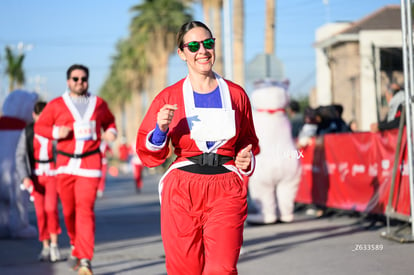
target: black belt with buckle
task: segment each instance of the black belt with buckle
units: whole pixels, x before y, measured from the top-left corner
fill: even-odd
[[[49,163],[54,162],[54,159],[43,160],[39,160],[35,159],[34,162],[39,163]]]
[[[80,154],[72,154],[68,153],[58,150],[57,149],[57,154],[63,155],[72,158],[82,158],[98,153],[100,153],[100,149],[98,147],[97,149],[87,152]]]
[[[203,153],[203,154],[191,157],[187,157],[187,159],[193,162],[202,166],[214,166],[212,167],[220,166],[224,164],[233,159],[232,157],[220,155],[215,153]]]

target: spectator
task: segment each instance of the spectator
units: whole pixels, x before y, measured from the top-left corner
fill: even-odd
[[[348,125],[349,129],[353,132],[357,132],[358,130],[358,125],[356,120],[354,119],[352,119],[349,123]]]
[[[309,143],[312,137],[316,136],[317,132],[318,124],[316,113],[316,111],[310,107],[307,107],[304,111],[304,124],[299,133],[297,141],[297,147],[299,148],[306,147]]]
[[[317,135],[321,135],[331,133],[336,133],[351,132],[348,126],[342,118],[343,106],[338,104],[333,104],[335,105],[319,106],[316,110],[316,115],[318,123]]]
[[[378,123],[372,123],[370,127],[371,132],[377,132],[392,129],[398,128],[399,126],[401,114],[404,106],[405,99],[405,95],[403,90],[400,85],[396,83],[392,83],[385,93],[386,100],[388,104],[388,111],[386,116],[384,120],[383,120]]]
[[[298,137],[300,130],[303,126],[304,122],[304,117],[300,112],[300,105],[298,101],[294,100],[290,100],[289,105],[287,109],[287,113],[289,117],[291,125],[292,135],[292,136],[295,140]]]

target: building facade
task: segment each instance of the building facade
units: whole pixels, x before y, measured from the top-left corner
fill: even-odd
[[[386,6],[379,10],[356,22],[348,22],[330,23],[319,28],[316,32],[316,41],[314,45],[316,53],[316,87],[310,103],[313,107],[332,104],[341,104],[344,108],[343,117],[345,121],[356,120],[359,129],[365,131],[369,130],[370,124],[384,118],[387,106],[384,95],[388,86],[392,81],[403,85],[402,46],[401,17],[400,6]]]

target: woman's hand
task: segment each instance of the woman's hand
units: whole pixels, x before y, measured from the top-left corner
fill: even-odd
[[[172,105],[168,104],[165,104],[160,110],[157,115],[157,123],[161,131],[166,132],[173,118],[174,114],[174,112],[178,109],[177,104]]]
[[[240,151],[237,155],[235,160],[235,164],[238,169],[245,170],[249,168],[251,161],[252,154],[251,153],[252,146],[250,143],[249,145]]]

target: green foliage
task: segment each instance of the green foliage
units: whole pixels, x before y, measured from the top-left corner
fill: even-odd
[[[121,105],[130,100],[132,92],[144,92],[145,83],[157,77],[157,68],[160,56],[169,55],[173,53],[175,49],[175,35],[183,23],[192,19],[188,6],[181,1],[175,0],[144,0],[141,4],[131,7],[130,11],[135,14],[130,23],[130,32],[129,36],[126,40],[120,41],[117,45],[117,52],[113,59],[113,61],[109,75],[100,91],[100,95],[108,101],[110,105]]]
[[[23,85],[25,81],[25,74],[23,68],[24,54],[21,54],[15,55],[10,47],[7,46],[5,49],[6,51],[6,63],[7,61],[6,68],[5,73],[6,73],[9,79],[9,90],[10,92],[14,90],[16,83],[19,87]]]

